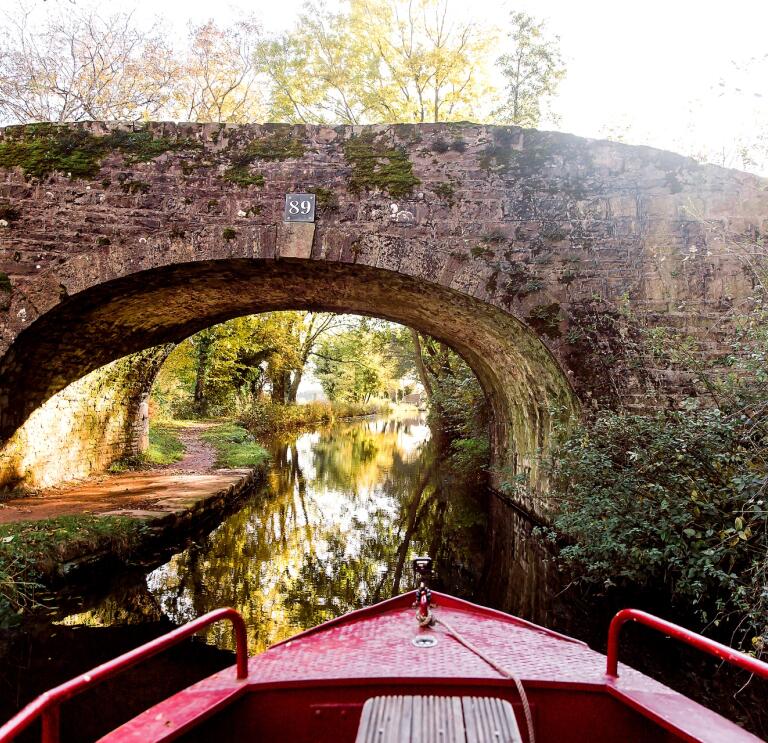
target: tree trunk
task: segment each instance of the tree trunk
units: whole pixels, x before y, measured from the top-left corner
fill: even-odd
[[[198,339],[196,376],[194,394],[194,407],[197,413],[201,415],[207,414],[207,401],[205,395],[205,389],[208,369],[213,341],[212,337],[202,336]]]
[[[272,392],[271,397],[273,403],[284,404],[286,399],[286,384],[287,372],[278,372],[272,382]]]
[[[430,379],[423,360],[422,353],[421,344],[418,332],[412,328],[409,328],[412,338],[414,346],[414,353],[415,361],[419,377],[426,395],[430,401],[433,396],[433,391]]]
[[[294,370],[287,392],[287,403],[296,403],[298,390],[303,376],[303,369]]]

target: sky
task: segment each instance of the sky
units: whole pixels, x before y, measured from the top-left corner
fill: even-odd
[[[471,13],[475,20],[496,25],[502,30],[510,9],[521,10],[546,20],[549,31],[559,37],[568,72],[553,107],[560,118],[556,125],[546,121],[547,127],[586,136],[620,138],[632,144],[646,144],[688,154],[705,155],[709,161],[733,167],[744,166],[736,154],[739,142],[751,143],[768,130],[768,0],[733,0],[723,3],[710,0],[522,0],[504,4],[493,0],[449,1],[456,13]],[[205,0],[134,0],[139,16],[148,19],[160,13],[180,34],[189,20],[199,23],[212,19],[225,24],[243,12],[255,15],[269,32],[291,27],[301,7],[301,0],[244,0],[238,4]],[[131,5],[130,0],[100,0],[100,8],[123,9]],[[768,176],[768,158],[747,167]],[[503,36],[499,40],[498,54],[504,53]],[[338,0],[326,0],[328,7],[336,5]]]

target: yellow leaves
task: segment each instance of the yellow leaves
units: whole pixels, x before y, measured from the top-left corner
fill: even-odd
[[[258,39],[259,29],[254,21],[242,18],[237,24],[227,28],[217,26],[212,20],[200,26],[190,25],[187,54],[179,61],[179,73],[173,89],[173,97],[176,117],[186,120],[241,123],[262,119],[266,111],[265,103],[256,84],[257,74],[254,54]]]
[[[488,112],[477,108],[490,99],[490,49],[494,34],[471,23],[458,21],[448,12],[448,4],[439,0],[384,0],[350,0],[346,10],[336,13],[308,4],[294,28],[283,36],[262,41],[258,46],[259,69],[272,83],[272,116],[284,120],[314,123],[412,123],[430,121],[453,121],[484,117]]]

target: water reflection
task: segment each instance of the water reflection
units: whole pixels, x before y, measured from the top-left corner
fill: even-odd
[[[236,606],[248,625],[250,650],[256,653],[302,629],[411,588],[409,558],[415,553],[428,552],[437,558],[437,581],[449,584],[454,592],[461,592],[457,582],[472,586],[482,566],[480,541],[484,519],[482,504],[473,494],[463,491],[435,455],[423,417],[381,418],[336,424],[328,429],[270,442],[271,465],[267,487],[206,537],[147,575],[145,579],[117,591],[94,610],[67,618],[66,624],[98,624],[164,618],[181,624],[219,606]],[[232,648],[231,629],[223,625],[210,629],[209,640],[222,647]]]
[[[569,583],[528,520],[502,499],[469,488],[435,453],[423,418],[386,419],[344,423],[316,432],[274,441],[270,444],[272,463],[267,486],[205,537],[149,573],[138,571],[122,575],[105,600],[83,598],[84,606],[97,606],[63,620],[81,633],[99,635],[105,627],[117,637],[124,631],[153,628],[158,633],[219,606],[235,606],[246,619],[252,653],[301,630],[412,587],[407,561],[413,553],[428,553],[436,558],[435,588],[507,611],[588,641],[593,646],[603,650],[608,623],[615,610],[630,605],[665,614],[653,597],[625,593],[602,596]],[[660,636],[630,626],[622,643],[622,659],[764,735],[768,728],[764,704],[758,701],[764,689],[755,684],[742,691],[746,678]],[[70,677],[102,661],[43,628],[28,643],[42,663],[40,674],[29,672],[4,683],[15,692],[17,706],[51,684],[45,658],[57,657]],[[222,649],[234,648],[228,625],[212,627],[206,639]]]

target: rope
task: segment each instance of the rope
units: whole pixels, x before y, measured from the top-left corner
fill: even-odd
[[[453,636],[456,640],[487,663],[502,675],[512,680],[515,685],[523,707],[525,717],[529,743],[535,743],[535,737],[532,716],[529,701],[521,680],[515,673],[499,665],[471,643],[449,624],[443,620],[434,616],[430,610],[427,619],[443,626],[449,634]],[[421,626],[426,626],[420,618],[419,622]]]

